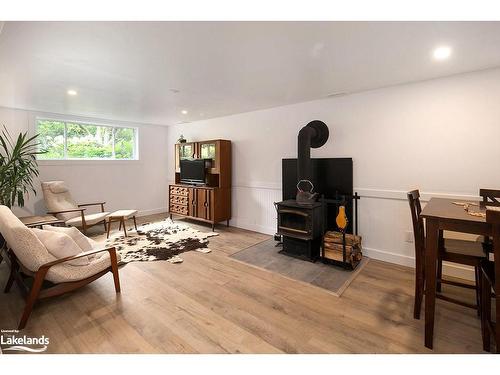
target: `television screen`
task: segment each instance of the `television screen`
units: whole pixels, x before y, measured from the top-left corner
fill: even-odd
[[[195,184],[205,184],[205,159],[181,159],[180,162],[180,179],[182,183]]]

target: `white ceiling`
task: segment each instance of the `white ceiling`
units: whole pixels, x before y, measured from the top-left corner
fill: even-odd
[[[192,121],[316,99],[338,92],[352,92],[500,66],[500,22],[99,22],[5,22],[0,32],[0,106],[138,122],[170,125],[184,121]],[[453,56],[445,62],[435,62],[431,56],[432,48],[444,44],[453,47]],[[69,89],[76,89],[79,95],[72,97],[65,93]],[[187,116],[180,112],[188,109]]]

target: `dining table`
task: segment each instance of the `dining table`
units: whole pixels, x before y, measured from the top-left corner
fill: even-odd
[[[492,236],[492,225],[486,222],[485,214],[487,206],[483,202],[472,200],[460,200],[444,198],[431,198],[421,212],[421,217],[425,219],[426,234],[425,253],[425,346],[431,350],[433,347],[433,340],[436,294],[436,276],[440,233],[443,231],[449,231],[486,236]],[[494,245],[494,260],[500,259],[500,246]],[[496,275],[500,275],[500,263],[498,260],[495,264],[495,271]],[[495,290],[500,290],[500,278],[496,276],[495,285]],[[496,305],[497,317],[500,310],[500,298],[496,298]],[[500,330],[496,329],[496,342],[500,342]]]

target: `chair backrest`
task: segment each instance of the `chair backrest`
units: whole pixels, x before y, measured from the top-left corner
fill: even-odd
[[[35,272],[42,265],[55,259],[47,250],[43,244],[38,239],[35,234],[16,217],[8,207],[0,205],[0,232],[7,243],[7,246],[11,249],[22,264],[31,271]]]
[[[414,235],[415,248],[416,256],[420,256],[424,253],[425,239],[424,224],[420,214],[422,210],[421,207],[419,190],[414,190],[407,193],[407,196],[410,208],[412,220]]]
[[[73,199],[70,194],[69,190],[63,181],[51,181],[47,182],[42,182],[41,184],[45,203],[46,207],[49,212],[54,211],[59,211],[78,208],[77,203]],[[66,221],[81,215],[79,212],[73,212],[71,213],[57,214],[56,216],[60,219]]]
[[[499,254],[500,240],[500,211],[494,210],[490,210],[486,209],[486,221],[492,225],[492,231],[493,251],[495,254]],[[495,278],[500,277],[500,275],[496,274],[498,268],[496,267],[499,260],[495,259],[495,268],[494,266],[495,272]],[[495,290],[494,282],[492,286],[497,294],[497,299],[499,291]],[[498,317],[498,311],[497,314]]]
[[[488,189],[480,189],[479,194],[482,198],[483,205],[498,206],[500,206],[500,190]]]

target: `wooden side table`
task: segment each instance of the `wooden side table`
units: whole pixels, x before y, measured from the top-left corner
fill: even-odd
[[[125,224],[125,220],[131,217],[133,218],[135,230],[137,231],[136,218],[137,210],[119,210],[112,213],[107,216],[108,223],[107,234],[107,238],[109,238],[110,230],[112,221],[113,222],[120,222],[120,226],[119,229],[120,231],[123,225],[124,232],[126,238],[127,234]]]
[[[64,225],[65,222],[52,215],[43,215],[41,216],[32,216],[20,217],[19,219],[22,223],[28,227],[41,227],[44,225]]]

